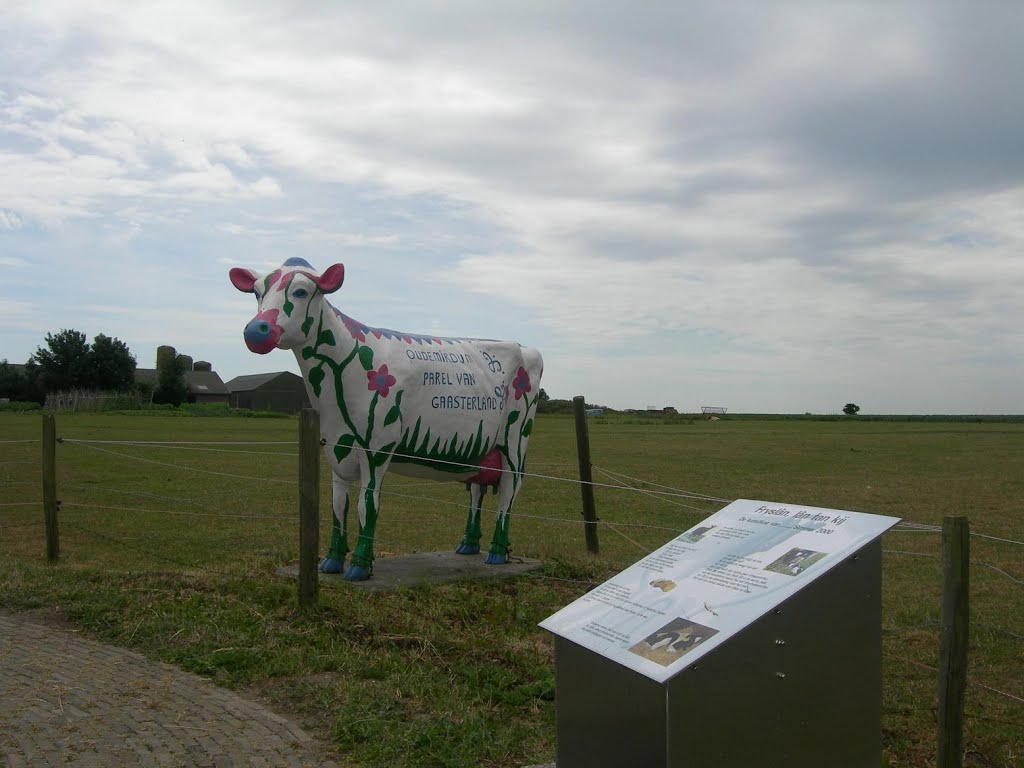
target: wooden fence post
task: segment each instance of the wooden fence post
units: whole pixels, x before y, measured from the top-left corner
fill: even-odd
[[[320,444],[319,414],[315,409],[305,408],[300,413],[299,448],[299,556],[298,597],[299,605],[303,607],[315,605],[318,598],[319,514]]]
[[[969,638],[969,527],[967,517],[944,517],[942,536],[943,564],[943,589],[940,634],[939,684],[938,703],[938,739],[937,768],[961,768],[963,753],[963,726]]]
[[[42,423],[42,488],[47,560],[52,563],[58,562],[59,557],[58,506],[56,484],[56,439],[55,418],[52,413],[44,413]]]
[[[584,528],[587,550],[593,554],[598,554],[599,550],[596,510],[593,491],[592,478],[592,467],[590,455],[589,436],[584,396],[575,396],[573,400],[579,467],[579,475],[581,483],[582,507],[582,512],[585,522]]]

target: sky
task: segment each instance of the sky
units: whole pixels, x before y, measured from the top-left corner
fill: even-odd
[[[256,302],[227,281],[233,265],[267,273],[292,256],[321,269],[343,262],[347,279],[331,303],[367,325],[438,335],[512,339],[542,351],[546,393],[621,408],[721,406],[732,412],[837,413],[850,401],[868,413],[1024,413],[1024,7],[1021,3],[495,1],[349,2],[6,0],[0,7],[0,359],[20,363],[64,327],[124,340],[142,367],[154,367],[159,344],[212,364],[221,377],[298,368],[292,352],[249,353],[241,337]]]

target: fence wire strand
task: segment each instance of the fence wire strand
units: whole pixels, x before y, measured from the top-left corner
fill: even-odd
[[[246,476],[230,473],[220,472],[173,464],[140,457],[125,453],[98,447],[83,441],[64,439],[64,443],[83,446],[92,450],[109,454],[123,458],[128,458],[133,460],[185,471],[239,479],[250,480],[267,483],[294,484],[294,480],[289,480],[274,478]]]
[[[996,541],[1024,546],[1024,541],[1019,541],[1011,539],[997,537],[980,533],[971,532],[971,536],[974,537],[992,540]]]
[[[282,522],[294,522],[297,518],[297,514],[288,516],[280,515],[266,515],[247,513],[242,514],[205,512],[196,512],[180,510],[163,510],[129,507],[123,507],[84,503],[76,503],[62,502],[61,509],[68,508],[104,510],[126,512],[136,512],[160,515],[165,514],[215,518],[238,519],[267,519]]]
[[[107,441],[85,440],[63,437],[59,439],[64,442],[92,447],[96,450],[105,450],[94,447],[99,444],[150,446],[198,445],[224,445],[285,444],[281,442],[255,443],[206,442],[190,441]],[[520,476],[586,485],[609,489],[639,491],[631,486],[582,481],[574,478],[566,478],[538,473],[520,472]],[[669,491],[644,490],[647,494],[659,496],[704,499],[716,501],[729,501],[699,494],[673,489]],[[434,459],[431,463],[469,469],[465,462]],[[415,459],[419,457],[412,454],[392,452],[390,457],[397,458]],[[147,461],[158,464],[162,463],[138,457],[131,457],[141,461]],[[352,446],[353,450],[370,451],[360,446]],[[116,455],[127,456],[131,455],[108,451]],[[503,474],[514,470],[500,469]],[[294,441],[287,444],[294,445]],[[658,486],[665,488],[669,486]]]
[[[1014,576],[996,565],[971,559],[969,563],[995,571],[1013,582],[1020,584],[1024,584],[1024,580]],[[900,550],[884,549],[883,553],[939,559],[942,557],[940,553],[929,553]]]
[[[96,444],[138,446],[230,446],[277,445],[284,445],[295,446],[295,440],[287,441],[160,441],[116,440],[96,440],[61,437],[60,441],[88,444]]]
[[[699,507],[667,497],[665,492],[635,487],[636,486],[617,486],[621,489],[626,490],[631,490],[657,499],[660,501],[684,508],[704,513],[707,512],[706,508]],[[613,474],[599,467],[594,466],[593,469],[603,474],[611,479],[617,479]],[[686,492],[680,492],[678,495],[688,498],[697,499],[697,496],[690,495]]]
[[[1024,704],[1024,698],[1023,698],[1012,693],[1000,690],[969,677],[965,679],[967,683]],[[889,651],[882,651],[887,655],[913,665],[926,669],[935,673],[939,672],[938,668]]]
[[[652,481],[634,477],[621,473],[615,472],[592,464],[592,468],[604,474],[612,479],[629,481],[633,482],[673,491],[675,495],[696,500],[701,500],[726,504],[730,503],[734,500],[702,494],[652,482]],[[637,490],[648,490],[628,486],[624,486]]]

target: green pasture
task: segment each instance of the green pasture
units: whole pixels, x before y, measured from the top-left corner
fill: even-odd
[[[0,413],[0,612],[30,612],[201,674],[290,712],[335,751],[339,764],[355,766],[520,766],[554,760],[554,691],[551,640],[535,624],[604,579],[738,497],[896,515],[910,522],[937,525],[948,515],[967,515],[975,535],[971,541],[971,644],[965,744],[967,766],[1021,768],[1024,760],[1024,422],[999,422],[742,419],[650,421],[611,416],[589,422],[602,554],[593,558],[585,552],[572,419],[561,415],[540,415],[531,443],[527,480],[511,524],[512,554],[541,559],[540,573],[513,580],[457,584],[373,594],[342,588],[322,588],[317,609],[298,610],[295,584],[275,575],[276,568],[297,561],[297,419],[177,418],[161,413],[57,416],[61,560],[56,566],[45,563],[38,441],[41,433],[40,414]],[[938,533],[892,531],[883,538],[884,620],[883,747],[888,766],[933,766],[941,568]],[[377,541],[377,558],[456,547],[464,525],[469,496],[461,486],[391,477],[386,481]],[[322,551],[329,534],[329,475],[322,467]],[[175,445],[130,445],[115,441],[167,441]],[[494,519],[488,513],[484,544]]]

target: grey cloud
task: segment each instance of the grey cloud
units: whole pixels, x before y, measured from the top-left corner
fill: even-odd
[[[1018,39],[1024,5],[658,2],[635,4],[598,0],[482,4],[466,0],[420,4],[387,0],[372,4],[275,3],[179,5],[173,23],[140,5],[106,17],[83,4],[26,4],[14,15],[0,46],[0,109],[7,110],[0,132],[8,178],[0,180],[0,230],[25,209],[84,214],[65,226],[96,253],[119,225],[133,241],[123,252],[179,256],[184,248],[250,263],[278,261],[283,250],[321,264],[330,257],[366,266],[363,285],[372,285],[376,263],[413,276],[386,288],[433,301],[456,270],[462,312],[500,323],[498,307],[530,305],[533,320],[553,337],[571,331],[650,343],[671,358],[697,330],[722,334],[727,353],[748,344],[795,368],[822,348],[863,369],[889,349],[895,376],[946,358],[970,363],[982,343],[1009,357],[1019,341],[1006,320],[1020,316],[1021,274],[1012,265],[1024,232],[1016,213],[1024,183],[1024,49]],[[40,100],[18,116],[8,110],[17,96]],[[612,285],[595,286],[574,278],[599,271]],[[28,239],[35,222],[7,236]],[[773,305],[801,317],[773,317]],[[202,205],[188,190],[210,190]]]
[[[950,191],[997,188],[1019,182],[1024,174],[1024,90],[1019,86],[1024,72],[1024,46],[1019,45],[1019,30],[1024,24],[1024,5],[1005,3],[976,8],[941,4],[915,18],[920,27],[907,32],[922,50],[912,55],[923,57],[909,72],[878,73],[876,77],[861,79],[853,75],[868,62],[838,60],[827,70],[782,92],[770,93],[771,105],[760,99],[750,103],[755,111],[747,120],[796,162],[819,174],[831,173],[863,188],[899,199],[942,196]]]

